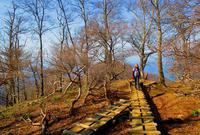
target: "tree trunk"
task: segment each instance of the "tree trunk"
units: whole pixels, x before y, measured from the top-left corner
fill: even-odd
[[[18,104],[20,101],[20,79],[21,78],[17,77],[17,90],[18,96],[17,94],[18,98]]]
[[[62,64],[63,62],[62,56],[63,54],[63,48],[64,36],[62,37],[62,40],[60,46],[61,44],[60,48],[61,46],[60,51],[60,60]],[[62,86],[63,88],[63,74],[61,70],[60,76],[59,80],[60,78],[60,92],[64,91],[63,90]],[[63,34],[64,35],[64,30],[63,29]]]
[[[79,78],[79,90],[78,95],[74,101],[72,101],[72,103],[69,113],[69,115],[74,115],[72,114],[76,111],[74,111],[74,106],[76,102],[78,102],[81,97],[82,93],[82,86],[81,81],[81,77],[79,76],[78,80]]]
[[[157,21],[156,23],[158,31],[157,34],[157,39],[158,45],[157,50],[158,56],[157,63],[158,67],[159,83],[165,86],[165,80],[163,71],[162,56],[162,35],[163,37],[162,33],[161,22],[160,10],[158,5],[158,1],[157,0],[155,4],[156,6],[156,11]]]
[[[6,98],[6,107],[10,106],[9,105],[9,94],[7,89]]]
[[[16,97],[15,84],[15,82],[13,78],[11,81],[12,92],[13,90],[12,94],[13,100],[13,104],[16,104],[16,100],[17,102]]]
[[[85,85],[87,93],[84,101],[85,104],[87,96],[89,93],[89,55],[88,57],[89,47],[88,39],[87,28],[87,21],[85,17],[84,16],[84,21],[85,25],[84,30],[85,28],[85,37],[86,47],[86,51],[84,52],[85,58],[87,60],[83,60],[85,61],[85,74],[86,76],[85,83],[86,87]]]
[[[36,88],[36,97],[39,98],[39,94],[40,90],[37,78],[36,72],[33,67],[32,64],[30,64],[32,72],[33,72],[33,75]],[[36,65],[36,69],[37,71],[37,67]]]
[[[26,86],[25,82],[25,78],[23,76],[22,82],[23,80],[23,88],[24,98],[25,102],[27,99]]]
[[[165,80],[163,71],[162,56],[162,31],[160,21],[160,19],[158,19],[158,50],[157,48],[158,58],[157,63],[158,65],[159,79],[160,84],[165,85]],[[160,18],[159,16],[158,18]]]
[[[60,84],[60,90],[58,91],[62,92],[63,90],[62,86],[63,88],[63,74],[61,72],[60,76],[59,81],[60,79],[59,83],[60,82],[59,86]]]
[[[106,81],[105,80],[103,86],[104,90],[105,98],[108,102],[109,101],[108,94],[108,88],[109,90],[108,86],[108,82]]]
[[[43,65],[43,47],[42,38],[42,34],[39,35],[40,45],[40,63],[41,61],[40,65],[41,63],[40,67],[40,71],[41,83],[41,96],[44,96],[44,78]]]
[[[140,56],[140,69],[141,77],[143,77],[143,71],[144,73],[143,69],[144,71],[144,66],[143,68],[144,64],[143,61],[144,63],[143,58],[144,60],[143,56]]]
[[[190,75],[190,71],[189,56],[189,45],[188,44],[190,43],[188,43],[186,38],[185,38],[184,34],[181,34],[182,39],[183,43],[183,49],[184,59],[184,63],[183,68],[184,66],[184,72],[186,73],[184,73],[188,78]],[[188,79],[187,77],[186,79]]]

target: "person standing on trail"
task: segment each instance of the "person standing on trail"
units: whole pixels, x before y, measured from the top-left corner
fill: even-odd
[[[140,70],[138,64],[135,64],[133,70],[133,76],[135,83],[135,88],[138,89],[139,89],[139,84],[140,74]]]

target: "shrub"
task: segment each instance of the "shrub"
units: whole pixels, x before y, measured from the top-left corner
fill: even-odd
[[[25,120],[33,118],[31,117],[33,116],[29,113],[24,113],[26,114],[22,114],[24,115],[22,116]]]
[[[55,95],[53,98],[54,103],[55,102],[60,100],[61,98],[61,96],[59,95]]]
[[[0,112],[0,119],[1,119],[5,118],[5,114],[2,112]]]
[[[194,110],[192,113],[192,116],[195,117],[200,116],[200,109],[196,109],[198,110]]]

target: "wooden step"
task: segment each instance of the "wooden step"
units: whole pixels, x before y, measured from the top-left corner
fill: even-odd
[[[100,119],[94,118],[86,118],[85,121],[88,122],[96,122],[100,121]]]
[[[131,101],[136,102],[134,101],[145,100],[145,98],[141,98],[135,97],[137,98],[131,98]]]
[[[157,124],[153,122],[151,123],[142,123],[142,119],[137,119],[137,121],[135,121],[135,120],[128,123],[132,126],[139,125],[141,125],[147,128],[149,127],[147,126],[150,126],[154,127],[152,126],[156,127],[157,125]]]
[[[149,104],[148,103],[144,103],[137,102],[130,104],[133,106],[139,105],[142,106],[149,106]]]
[[[137,101],[135,102],[130,103],[133,104],[144,104],[148,105],[148,103],[147,102]]]
[[[140,116],[136,114],[132,116],[132,119],[139,119],[137,118],[144,119],[154,119],[154,117],[150,115],[151,116]]]
[[[140,107],[146,107],[146,108],[150,106],[147,104],[133,104],[131,105],[133,108]]]
[[[133,106],[138,106],[145,107],[143,106],[148,107],[150,106],[146,103],[141,103],[143,104],[139,103],[134,103],[130,105]]]
[[[135,119],[130,122],[128,123],[131,125],[142,125],[143,123],[142,124],[142,119]]]
[[[142,93],[136,95],[139,97],[144,97],[146,96]]]
[[[139,98],[144,98],[146,96],[141,94],[136,96]]]
[[[130,116],[133,117],[135,118],[136,117],[141,117],[141,114],[137,113],[139,114],[134,113]]]
[[[62,134],[63,135],[76,135],[78,134],[70,130],[64,130]]]
[[[73,127],[72,129],[69,129],[73,132],[77,133],[83,130],[84,128],[85,130],[85,128],[77,126]]]
[[[152,119],[148,119],[148,121],[143,120],[145,119],[138,118],[134,118],[136,119],[133,119],[130,121],[129,122],[130,125],[139,125],[137,124],[142,125],[148,125],[157,126],[157,122],[156,124]]]
[[[133,100],[138,100],[138,96],[131,96],[130,99]]]
[[[131,107],[133,107],[133,109],[138,109],[147,110],[151,110],[149,106],[144,106],[136,105]]]
[[[150,110],[150,108],[135,108],[130,112],[133,113],[152,113]]]
[[[149,103],[144,99],[139,99],[136,101],[131,103],[139,102],[142,103]]]
[[[154,125],[144,125],[145,130],[152,131],[153,130],[157,130],[157,127]]]
[[[154,119],[143,119],[144,123],[149,123],[154,122]]]
[[[145,99],[145,97],[132,96],[131,98],[132,100]]]
[[[75,125],[83,128],[87,128],[91,127],[87,124],[78,123]]]
[[[159,135],[162,133],[159,131],[154,131],[140,130],[130,130],[129,133],[130,134],[134,135],[139,134],[153,135]]]
[[[148,115],[152,115],[152,112],[146,111],[148,112],[140,112],[132,111],[131,114],[137,114]]]
[[[139,100],[137,101],[132,102],[132,104],[135,103],[139,103],[143,104],[145,104],[143,103],[148,104],[148,102]]]
[[[142,116],[153,116],[153,113],[151,112],[142,112]]]
[[[103,117],[106,117],[111,119],[114,118],[114,115],[110,115],[102,113],[97,113],[95,114]]]
[[[94,129],[96,129],[103,125],[107,123],[107,122],[106,118],[103,118],[103,119],[97,122],[93,123],[90,127]]]

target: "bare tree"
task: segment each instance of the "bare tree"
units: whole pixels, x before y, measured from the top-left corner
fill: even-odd
[[[61,16],[63,20],[63,24],[65,25],[66,29],[66,35],[67,33],[66,37],[65,35],[67,44],[69,46],[68,42],[69,43],[70,41],[72,46],[73,45],[75,48],[75,43],[71,33],[70,27],[70,23],[72,19],[71,17],[73,16],[70,14],[68,7],[67,9],[67,4],[69,4],[69,2],[66,2],[62,0],[57,0],[58,6],[59,6],[60,14],[63,16]],[[69,39],[69,42],[68,41]]]
[[[131,2],[130,0],[130,3],[128,7],[128,9],[134,16],[130,34],[129,32],[128,35],[128,40],[127,40],[131,45],[133,47],[133,51],[134,51],[139,55],[140,59],[140,67],[143,74],[143,72],[145,67],[148,59],[150,55],[151,55],[157,52],[156,51],[153,40],[152,40],[154,35],[153,34],[153,28],[152,30],[153,23],[153,19],[149,16],[148,12],[148,8],[147,3],[145,0],[140,0],[142,1]]]
[[[24,18],[18,14],[17,9],[18,11],[18,6],[14,3],[12,3],[12,7],[8,12],[8,19],[5,20],[6,25],[5,30],[6,36],[8,40],[8,44],[6,41],[5,48],[1,50],[0,61],[1,59],[1,73],[5,74],[4,77],[4,82],[6,87],[7,101],[7,105],[16,103],[18,99],[18,103],[20,100],[21,81],[24,77],[25,76],[23,71],[28,65],[29,55],[24,49],[24,45],[20,45],[20,36],[26,30],[22,27],[24,20]]]
[[[59,30],[60,28],[59,32],[59,36],[60,52],[60,57],[62,62],[62,59],[63,49],[64,45],[65,45],[69,46],[68,41],[67,31],[66,28],[67,30],[67,25],[65,19],[64,20],[63,10],[58,10],[57,13],[57,18],[59,25]],[[60,91],[64,90],[62,89],[63,85],[63,73],[62,71],[58,71],[60,72],[59,78],[60,86]],[[63,1],[58,0],[59,5],[63,4],[61,2]]]
[[[92,3],[95,5],[94,8],[97,8],[97,15],[103,17],[101,18],[94,16],[94,20],[92,25],[94,34],[93,36],[95,37],[100,48],[103,49],[104,62],[106,63],[106,73],[104,85],[107,92],[109,91],[110,87],[110,83],[113,78],[114,73],[113,66],[114,66],[113,63],[115,59],[114,55],[117,53],[115,51],[117,43],[120,41],[120,37],[124,27],[123,26],[118,17],[119,13],[120,3],[120,1],[108,0],[101,0],[103,1],[99,1]],[[107,95],[109,94],[104,93]],[[103,55],[98,55],[101,56]]]
[[[70,28],[70,24],[73,20],[73,16],[71,11],[70,10],[70,5],[69,1],[57,0],[58,7],[57,18],[59,23],[60,33],[60,39],[59,37],[60,45],[60,58],[62,62],[63,52],[64,47],[68,47],[68,48],[72,45],[75,49],[75,42],[72,36],[71,30]],[[60,86],[62,92],[63,83],[62,85],[63,79],[63,74],[64,72],[62,71],[58,71],[61,73],[59,79],[60,77]]]
[[[153,11],[149,11],[151,12],[155,11],[155,17],[153,12],[152,15],[152,16],[157,28],[157,42],[158,46],[157,46],[158,62],[157,60],[158,70],[159,80],[160,84],[166,85],[165,84],[165,79],[163,71],[162,54],[163,49],[162,51],[163,46],[162,48],[163,40],[163,33],[162,24],[161,20],[162,22],[162,16],[165,15],[160,13],[166,9],[163,7],[167,6],[167,1],[155,0],[150,0],[152,7]]]
[[[197,74],[197,68],[196,68],[199,62],[198,61],[195,57],[198,57],[198,54],[194,54],[196,49],[198,50],[196,46],[199,42],[199,38],[197,37],[196,36],[199,31],[198,25],[198,21],[195,19],[198,14],[197,9],[198,9],[196,6],[195,1],[192,3],[188,1],[176,1],[172,3],[171,2],[170,9],[168,12],[168,17],[170,21],[171,22],[169,22],[174,30],[174,32],[171,37],[170,43],[171,47],[171,54],[174,59],[173,67],[172,71],[177,75],[178,79],[184,80],[193,79],[192,74],[198,75]],[[192,67],[191,65],[192,62]]]
[[[86,67],[82,66],[81,67],[80,59],[79,55],[76,54],[77,50],[75,51],[73,47],[69,48],[70,47],[64,47],[63,50],[62,57],[59,53],[56,55],[54,55],[52,63],[52,65],[61,71],[65,73],[65,76],[62,76],[67,79],[69,84],[75,84],[73,85],[78,86],[78,94],[74,100],[72,102],[72,106],[71,104],[69,115],[70,113],[70,115],[74,113],[74,106],[77,101],[81,98],[82,94],[82,80],[83,69]],[[64,88],[62,89],[67,89],[69,88],[68,85],[62,87]],[[65,95],[66,91],[66,90],[64,92]],[[61,56],[62,58],[60,58]],[[62,59],[62,61],[60,60]]]
[[[39,72],[38,67],[38,56],[37,59],[36,57],[34,61],[33,59],[31,63],[30,61],[30,68],[33,74],[34,82],[36,89],[36,98],[39,98],[40,94],[40,86],[38,82],[38,77],[39,79],[38,75],[39,77],[38,70]]]
[[[34,32],[38,35],[40,46],[40,70],[41,88],[41,96],[44,96],[44,77],[43,60],[43,36],[45,32],[49,30],[50,29],[46,27],[47,17],[47,11],[50,4],[50,1],[48,0],[34,0],[32,1],[28,0],[24,0],[23,3],[25,11],[30,14],[33,18],[34,23],[35,21]]]
[[[83,102],[86,102],[87,94],[88,96],[90,88],[89,85],[89,67],[90,69],[89,53],[91,49],[92,43],[90,40],[89,33],[89,14],[90,14],[88,9],[89,5],[89,3],[85,0],[77,0],[75,6],[75,10],[79,11],[78,12],[78,14],[83,21],[84,25],[82,29],[81,30],[80,34],[79,43],[81,47],[80,46],[81,58],[82,63],[85,68],[84,69],[84,75],[85,73],[84,82],[85,88],[87,92],[86,91],[85,101]]]

